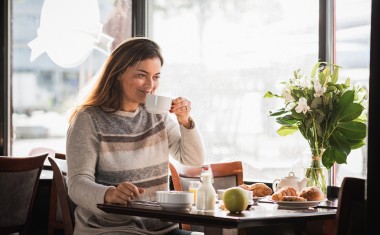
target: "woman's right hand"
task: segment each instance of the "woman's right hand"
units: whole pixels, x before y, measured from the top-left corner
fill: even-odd
[[[139,196],[140,194],[145,192],[145,189],[141,188],[140,188],[129,182],[125,181],[115,187],[111,187],[106,191],[104,199],[105,203],[111,203],[126,204],[130,201]]]

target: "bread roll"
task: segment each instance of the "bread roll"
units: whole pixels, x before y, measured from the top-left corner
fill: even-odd
[[[272,194],[273,192],[271,188],[269,187],[264,183],[255,183],[251,185],[243,184],[239,187],[241,187],[246,190],[249,190],[253,192],[253,196],[256,197],[264,197]]]
[[[298,196],[296,189],[290,186],[285,186],[281,188],[276,192],[272,195],[272,200],[277,201],[281,201],[284,196]]]
[[[325,199],[325,197],[321,190],[318,187],[314,186],[310,186],[305,188],[301,191],[300,196],[301,197],[305,198],[308,201],[321,201]]]
[[[250,186],[250,190],[253,191],[253,195],[256,197],[264,197],[272,194],[273,190],[264,183],[255,183]]]

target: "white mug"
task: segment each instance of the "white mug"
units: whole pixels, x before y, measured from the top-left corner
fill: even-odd
[[[170,110],[172,102],[172,98],[170,97],[155,95],[151,94],[147,94],[146,96],[145,107],[148,112],[154,114],[164,114],[168,112]]]

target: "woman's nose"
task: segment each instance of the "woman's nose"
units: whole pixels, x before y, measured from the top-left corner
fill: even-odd
[[[154,88],[153,87],[154,82],[153,77],[151,77],[147,76],[145,83],[145,86],[150,88]]]

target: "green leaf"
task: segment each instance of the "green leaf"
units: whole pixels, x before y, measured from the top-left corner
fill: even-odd
[[[365,145],[365,142],[362,140],[353,140],[347,139],[350,144],[352,150],[353,149],[358,149]]]
[[[332,75],[331,76],[331,80],[334,84],[335,83],[338,81],[339,71],[339,67],[334,66],[334,71]]]
[[[291,115],[286,115],[281,117],[280,117],[276,119],[277,123],[281,124],[282,125],[293,125],[297,123],[299,121],[296,119]]]
[[[267,91],[264,95],[263,99],[264,98],[273,98],[274,97],[281,98],[281,96],[275,94],[269,91]]]
[[[350,85],[350,78],[347,78],[345,82],[345,84],[348,88]]]
[[[329,147],[329,148],[326,149],[323,154],[322,159],[322,164],[328,169],[329,169],[333,166],[335,162],[335,158],[334,151],[333,149]]]
[[[351,103],[353,104],[348,104],[341,114],[339,120],[342,122],[346,122],[351,121],[359,117],[364,109],[365,108],[361,105],[357,103]]]
[[[336,163],[339,164],[346,164],[347,162],[347,158],[348,154],[347,156],[344,152],[341,152],[337,150],[332,148],[333,150],[334,155]]]
[[[339,126],[337,127],[337,131],[339,131],[342,135],[348,139],[355,140],[361,140],[365,138],[366,136],[366,125],[363,123],[351,121],[352,122],[345,122],[339,123]]]
[[[333,123],[337,123],[338,121],[342,121],[346,122],[347,121],[351,121],[360,116],[364,108],[364,107],[359,104],[355,103],[353,103],[355,94],[353,90],[348,90],[341,96],[337,104],[337,108],[333,110],[333,113],[331,121]]]
[[[338,164],[342,164],[347,163],[347,156],[345,153],[338,151],[335,149],[331,147],[328,147],[323,154],[322,158],[322,162],[324,166],[328,169],[330,169],[336,161]]]
[[[319,109],[316,109],[314,110],[315,114],[315,121],[318,123],[322,123],[325,118],[325,115],[323,111]]]
[[[298,128],[300,132],[305,139],[309,141],[309,137],[311,134],[310,129],[307,129],[305,124],[306,123],[300,122],[298,126]]]
[[[280,136],[284,136],[292,134],[298,130],[298,127],[296,126],[283,126],[277,130],[277,132]]]
[[[305,114],[301,113],[303,112],[299,113],[297,113],[293,108],[292,113],[291,115],[296,119],[301,120],[305,119]]]
[[[328,86],[326,90],[326,93],[331,92],[333,92],[337,90],[338,89],[334,86]]]
[[[355,121],[359,122],[366,123],[368,120],[366,115],[363,115],[363,111],[362,113],[359,117],[354,120]]]
[[[313,78],[318,70],[321,63],[322,62],[317,62],[314,66],[311,73],[311,78]]]
[[[320,73],[318,74],[319,80],[322,85],[326,83],[325,82],[327,78],[326,74],[324,73]]]
[[[350,144],[338,131],[335,131],[331,136],[329,142],[330,146],[336,150],[337,152],[341,152],[342,154],[346,156],[350,153],[351,149]]]
[[[344,105],[343,106],[350,103],[353,103],[355,95],[355,92],[353,90],[349,90],[347,91],[341,96],[339,100],[338,105],[340,106]],[[337,85],[339,85],[338,83]]]
[[[278,116],[288,113],[287,109],[286,111],[285,108],[282,108],[273,112],[271,111],[269,112],[269,116]]]

